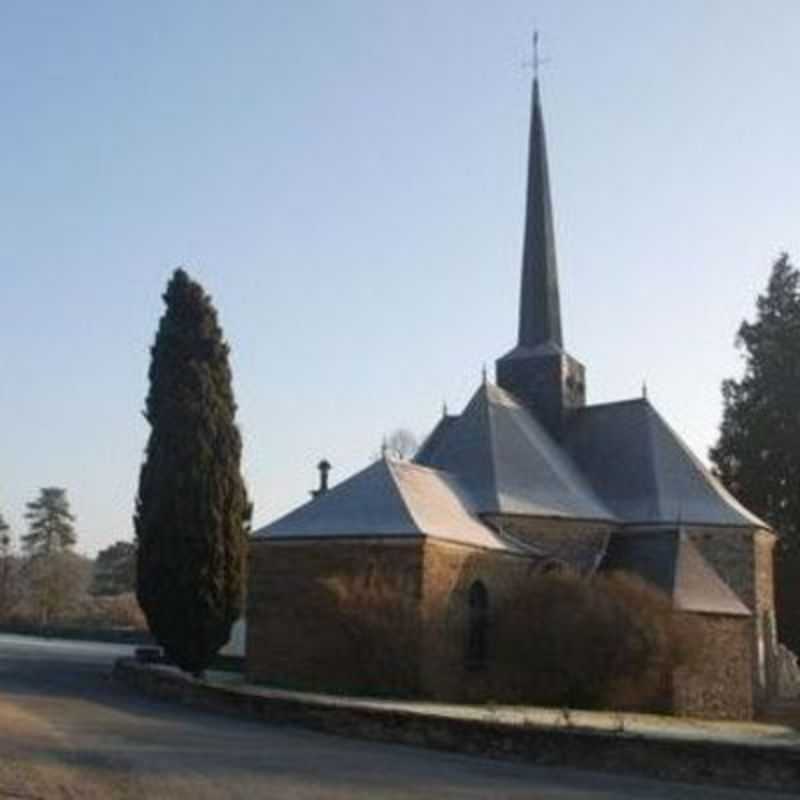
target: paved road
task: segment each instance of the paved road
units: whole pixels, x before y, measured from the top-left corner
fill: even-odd
[[[206,800],[212,798],[303,800],[379,800],[417,798],[472,798],[544,800],[614,800],[621,798],[700,800],[767,798],[774,794],[685,786],[561,769],[548,769],[411,748],[354,741],[287,726],[272,726],[203,713],[165,702],[149,700],[110,681],[112,659],[131,650],[125,647],[46,641],[0,635],[0,800],[128,800]]]

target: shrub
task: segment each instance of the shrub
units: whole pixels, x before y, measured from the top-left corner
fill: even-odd
[[[100,628],[122,628],[147,631],[147,624],[144,615],[136,599],[135,593],[131,591],[115,595],[92,597],[84,622]]]
[[[689,664],[698,653],[698,642],[691,619],[673,612],[670,598],[636,576],[620,573],[599,575],[590,580],[569,573],[539,575],[497,609],[497,658],[516,665],[509,690],[525,702],[547,705],[592,708],[665,710],[669,707],[671,675],[676,667]]]
[[[338,675],[338,686],[357,693],[409,696],[418,692],[419,623],[416,599],[402,578],[369,572],[361,576],[333,576],[321,581],[322,594],[329,609],[334,608],[337,622],[338,650],[337,657],[347,670],[347,675]]]

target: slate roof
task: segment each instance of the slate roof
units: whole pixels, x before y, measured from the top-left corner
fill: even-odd
[[[444,438],[446,433],[454,422],[458,419],[457,415],[444,414],[440,419],[432,431],[421,445],[415,457],[415,461],[421,464],[429,464]]]
[[[434,433],[436,446],[426,444],[416,459],[417,463],[444,470],[455,476],[480,514],[512,514],[616,521],[614,514],[605,506],[579,472],[568,455],[530,413],[513,396],[485,380],[460,416],[447,424],[445,429]]]
[[[751,612],[747,608],[707,562],[685,532],[679,529],[616,534],[611,537],[601,569],[605,571],[622,570],[633,572],[661,589],[671,596],[676,609],[684,611],[742,616],[749,616]]]
[[[488,549],[523,552],[511,543],[502,539],[476,517],[469,501],[459,489],[452,477],[443,472],[404,461],[382,458],[321,495],[254,533],[254,538],[338,538],[361,537],[432,537]]]
[[[767,524],[739,504],[710,473],[645,398],[586,407],[575,412],[566,431],[565,446],[597,494],[614,513],[625,522],[639,524],[668,523],[770,528]]]

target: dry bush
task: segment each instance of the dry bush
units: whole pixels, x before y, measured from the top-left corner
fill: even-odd
[[[369,569],[366,574],[358,576],[346,575],[333,576],[319,581],[328,614],[333,614],[336,626],[336,659],[345,667],[346,674],[337,674],[337,683],[341,688],[358,693],[409,696],[419,691],[418,660],[420,631],[417,598],[402,576],[379,575]]]
[[[636,576],[620,573],[598,576],[590,581],[570,573],[542,575],[532,580],[497,612],[499,630],[497,657],[515,665],[509,691],[525,702],[568,707],[663,710],[669,707],[671,674],[677,666],[687,664],[697,651],[689,619],[674,613],[668,597]]]
[[[146,620],[133,592],[127,592],[116,595],[93,597],[91,601],[91,609],[87,609],[87,614],[83,621],[100,628],[121,628],[144,631],[148,630]]]
[[[91,562],[87,559],[70,552],[36,555],[23,562],[20,575],[21,585],[20,598],[13,611],[14,618],[21,621],[33,623],[43,626],[69,623],[84,615],[88,596],[87,591],[91,574]]]

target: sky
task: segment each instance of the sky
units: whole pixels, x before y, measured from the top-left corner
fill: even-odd
[[[523,225],[532,30],[541,30],[542,92],[556,223],[565,345],[586,367],[590,403],[637,397],[645,380],[651,401],[702,459],[716,438],[721,412],[720,383],[743,369],[733,341],[782,250],[800,266],[800,193],[798,189],[800,6],[795,0],[535,1],[279,2],[148,0],[132,3],[2,0],[0,12],[0,509],[18,537],[25,533],[24,507],[44,485],[65,487],[78,523],[79,551],[90,554],[118,539],[131,539],[136,483],[149,428],[142,416],[150,347],[163,306],[161,295],[172,270],[181,265],[211,293],[231,350],[247,480],[257,528],[306,499],[322,456],[333,464],[333,483],[368,464],[386,433],[403,426],[423,439],[447,404],[459,412],[494,361],[514,344]]]

